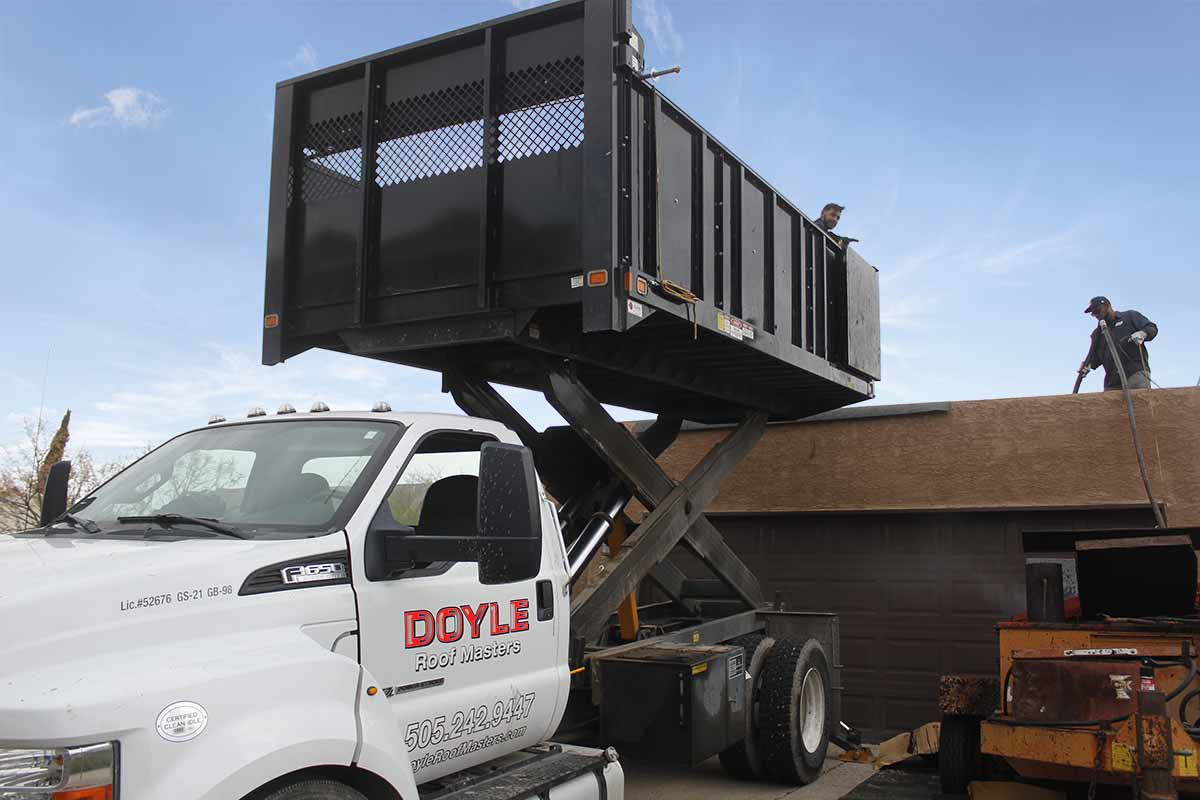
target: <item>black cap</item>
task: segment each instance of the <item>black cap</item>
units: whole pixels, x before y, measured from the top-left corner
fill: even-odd
[[[1104,305],[1111,305],[1111,304],[1108,298],[1104,296],[1096,296],[1090,299],[1088,306],[1084,309],[1084,313],[1091,313],[1097,306]]]

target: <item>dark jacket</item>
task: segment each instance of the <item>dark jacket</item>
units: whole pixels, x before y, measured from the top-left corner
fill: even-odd
[[[832,232],[832,230],[826,226],[821,216],[818,216],[814,221],[817,228],[825,232],[829,236],[843,249],[847,248],[851,242],[856,242],[859,240],[852,238],[844,237]]]
[[[1147,341],[1154,339],[1158,332],[1157,326],[1138,311],[1115,311],[1116,318],[1109,324],[1109,330],[1127,376],[1143,371],[1149,374],[1150,370],[1148,351],[1143,344],[1140,348],[1129,341],[1130,336],[1137,331],[1145,331]],[[1109,351],[1105,338],[1098,324],[1091,334],[1091,346],[1084,364],[1095,370],[1103,363],[1105,371],[1104,387],[1109,388],[1119,388],[1121,384],[1114,357]]]

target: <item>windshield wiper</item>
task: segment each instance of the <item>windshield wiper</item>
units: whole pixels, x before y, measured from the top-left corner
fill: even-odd
[[[67,524],[74,528],[79,528],[90,534],[99,534],[103,530],[92,520],[81,518],[67,512],[65,512],[53,520],[52,525],[62,522]]]
[[[126,516],[117,517],[117,521],[122,524],[147,523],[155,523],[168,527],[179,524],[186,524],[202,527],[219,534],[240,539],[250,539],[248,535],[235,528],[221,524],[215,520],[172,513],[163,513],[152,515]]]

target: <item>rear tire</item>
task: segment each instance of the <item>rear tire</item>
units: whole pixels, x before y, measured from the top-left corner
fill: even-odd
[[[746,668],[745,707],[746,728],[743,740],[721,752],[719,758],[726,772],[733,777],[744,780],[755,780],[763,778],[765,774],[757,742],[756,705],[763,665],[776,640],[771,637],[755,633],[733,639],[728,644],[741,646],[745,649]]]
[[[809,784],[820,776],[829,741],[828,717],[832,704],[832,681],[826,656],[819,642],[813,638],[803,642],[785,639],[778,641],[768,654],[763,667],[758,703],[758,745],[765,771],[772,779],[791,784]]]
[[[982,767],[980,744],[980,722],[978,718],[961,715],[945,715],[942,719],[940,728],[938,762],[941,787],[943,794],[961,795],[966,794],[969,783],[979,778]]]
[[[260,800],[366,800],[365,796],[344,784],[324,779],[308,779],[289,784],[264,795]]]

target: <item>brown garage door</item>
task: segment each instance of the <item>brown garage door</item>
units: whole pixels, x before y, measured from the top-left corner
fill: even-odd
[[[937,719],[936,696],[938,676],[944,673],[995,674],[998,669],[994,623],[1024,610],[1024,571],[1020,537],[1022,531],[1149,526],[1154,523],[1147,510],[1113,511],[1091,511],[719,516],[712,519],[763,583],[768,600],[780,596],[790,610],[836,611],[841,617],[844,718],[874,740]]]

